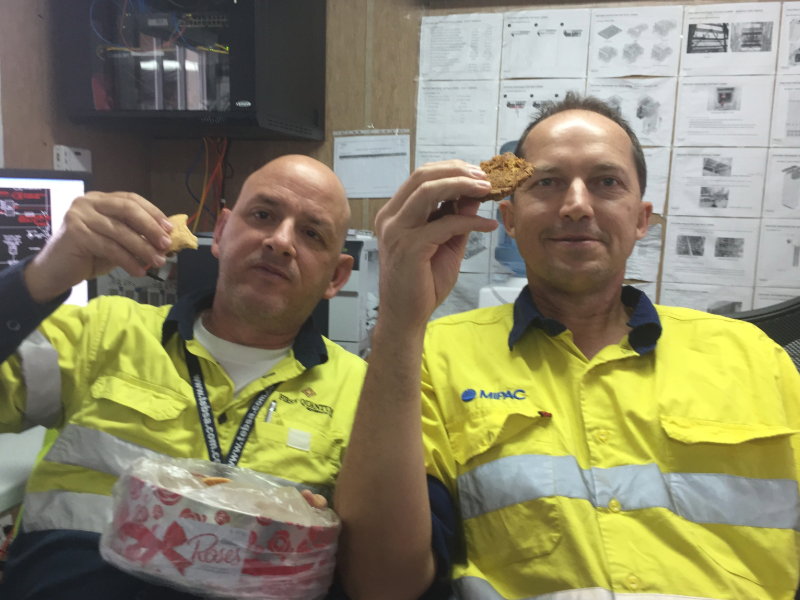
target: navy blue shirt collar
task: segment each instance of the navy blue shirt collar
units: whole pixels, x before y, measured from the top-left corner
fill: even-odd
[[[654,350],[662,331],[660,319],[655,308],[649,299],[642,291],[630,286],[623,286],[621,300],[624,305],[634,311],[627,325],[632,328],[628,337],[630,345],[638,354],[642,355]],[[532,326],[543,330],[553,338],[566,330],[566,326],[554,319],[544,317],[535,305],[527,285],[515,300],[513,318],[513,326],[508,338],[509,348],[513,350],[514,346],[528,329]]]
[[[197,315],[201,312],[210,308],[213,304],[214,290],[210,289],[197,292],[184,296],[170,309],[162,328],[162,345],[166,344],[176,331],[185,342],[194,338],[194,323]],[[316,328],[310,316],[303,325],[294,341],[292,348],[296,359],[307,369],[326,362],[328,358],[327,349],[322,336]]]

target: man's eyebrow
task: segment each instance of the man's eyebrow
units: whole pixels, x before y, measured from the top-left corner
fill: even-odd
[[[329,220],[325,220],[307,212],[302,213],[303,218],[313,225],[322,228],[332,230],[334,229],[334,224]],[[255,197],[256,204],[263,204],[272,207],[281,208],[282,202],[268,196],[259,195]]]
[[[625,169],[623,165],[616,163],[610,162],[605,163],[600,163],[596,165],[591,169],[594,171],[624,171]]]

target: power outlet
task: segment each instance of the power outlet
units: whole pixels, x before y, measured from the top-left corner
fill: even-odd
[[[91,151],[85,149],[69,147],[62,145],[54,145],[53,150],[53,158],[54,170],[61,171],[77,171],[92,172],[92,168]]]

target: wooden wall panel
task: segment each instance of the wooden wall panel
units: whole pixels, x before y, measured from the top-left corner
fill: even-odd
[[[53,82],[52,54],[50,29],[53,25],[50,18],[49,0],[1,0],[0,5],[0,65],[2,69],[2,110],[6,168],[53,169],[53,144],[61,144],[89,149],[92,153],[95,188],[105,191],[128,190],[146,196],[150,196],[150,140],[142,137],[101,131],[73,125],[59,112]]]

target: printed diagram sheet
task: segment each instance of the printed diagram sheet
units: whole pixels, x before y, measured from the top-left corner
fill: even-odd
[[[420,67],[419,72],[421,80],[495,80],[500,67],[503,15],[499,13],[485,13],[481,14],[465,14],[430,17],[423,17],[420,35]]]
[[[568,91],[585,93],[586,79],[533,79],[531,80],[502,80],[500,87],[500,100],[497,145],[502,145],[510,141],[517,141],[525,129],[537,116],[544,101],[562,101]]]
[[[767,148],[676,148],[673,153],[669,215],[681,215],[760,218],[767,158]]]
[[[46,189],[20,189],[0,188],[0,243],[0,270],[1,270],[37,253],[41,249],[52,234],[50,190]]]
[[[589,9],[568,9],[566,10],[546,10],[511,12],[505,14],[503,28],[503,51],[501,76],[505,79],[516,78],[581,78],[586,76],[591,12]]]
[[[643,151],[645,156],[647,168],[647,179],[645,193],[643,200],[650,202],[653,206],[653,213],[663,215],[666,201],[670,164],[670,148],[644,148]]]
[[[625,275],[625,279],[632,279],[653,282],[657,280],[659,264],[661,256],[662,244],[662,224],[649,225],[648,232],[644,238],[636,242],[633,252],[627,262]]]
[[[707,284],[711,280],[720,285],[750,287],[754,285],[759,225],[759,219],[691,217],[670,217],[667,224],[662,282]]]
[[[668,306],[675,306],[694,309],[714,314],[726,315],[752,309],[753,287],[718,285],[709,285],[678,283],[663,283],[661,289],[660,304]]]
[[[800,73],[800,2],[784,2],[782,9],[781,26],[777,65],[777,71],[779,74],[784,73]]]
[[[772,123],[770,140],[771,146],[786,147],[800,147],[800,74],[795,75],[780,75],[776,78],[774,103],[772,113]]]
[[[796,289],[767,287],[757,287],[755,289],[755,293],[753,305],[753,309],[761,309],[794,299],[800,296],[800,291]]]
[[[800,149],[771,149],[769,152],[764,200],[762,213],[763,217],[791,219],[800,219]]]
[[[409,176],[410,150],[410,135],[364,135],[362,136],[343,136],[334,138],[334,171],[344,185],[348,198],[390,198]]]
[[[767,147],[769,138],[770,108],[772,104],[773,76],[711,76],[701,77],[681,78],[679,83],[674,146],[744,146]]]
[[[420,81],[417,114],[417,145],[461,145],[492,146],[496,143],[497,120],[497,109],[499,80],[492,81]]]
[[[631,6],[624,8],[593,8],[589,55],[589,76],[627,76],[632,75],[677,76],[680,54],[683,6],[650,7]]]
[[[780,2],[756,2],[750,3],[693,5],[685,7],[682,56],[680,72],[682,76],[712,75],[723,72],[745,75],[770,74],[775,73],[778,41],[776,37],[781,9]]]
[[[629,123],[643,146],[669,146],[671,142],[675,104],[675,93],[677,78],[629,79],[597,78],[588,80],[587,93],[604,100],[619,112]]]
[[[787,288],[800,289],[800,221],[764,218],[761,222],[761,230],[757,276],[757,285]]]
[[[496,153],[495,145],[489,146],[417,146],[415,153],[415,169],[420,167],[429,162],[437,162],[447,160],[459,159],[474,165],[479,165],[480,162],[491,159]]]

